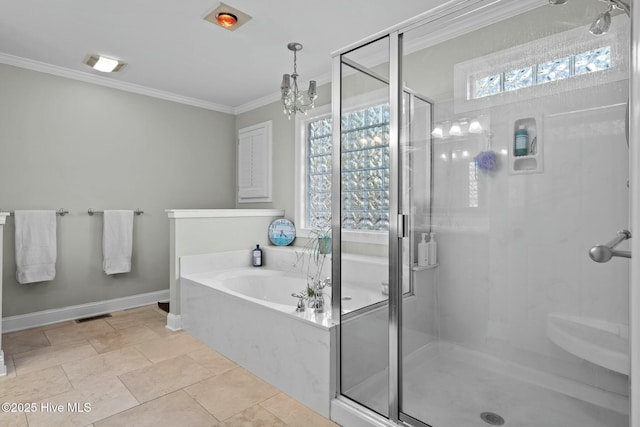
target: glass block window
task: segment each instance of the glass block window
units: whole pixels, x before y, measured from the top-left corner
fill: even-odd
[[[611,47],[607,46],[599,49],[592,50],[576,55],[575,56],[575,74],[580,75],[598,71],[606,70],[611,67]]]
[[[476,99],[507,92],[511,92],[534,86],[610,69],[612,65],[611,46],[606,46],[561,58],[557,58],[515,70],[511,70],[481,78],[475,79],[471,98]]]
[[[477,181],[477,166],[475,161],[469,163],[468,169],[469,175],[469,188],[468,192],[469,204],[468,202],[469,207],[479,207],[478,179]]]
[[[389,218],[389,105],[385,104],[347,113],[342,116],[342,133],[341,137],[342,155],[342,228],[348,230],[388,230]],[[329,228],[331,220],[331,118],[327,118],[310,122],[307,129],[308,175],[307,225],[312,228]]]
[[[504,91],[510,91],[517,90],[522,88],[529,87],[533,85],[533,68],[532,66],[510,71],[504,73]]]
[[[476,81],[476,87],[475,98],[480,98],[493,95],[502,92],[502,74],[498,74],[488,77],[482,78]]]
[[[566,57],[564,58],[556,59],[537,65],[537,83],[540,84],[560,80],[571,77],[571,57]]]
[[[319,120],[309,122],[307,132],[307,171],[307,186],[308,190],[307,197],[307,226],[311,228],[318,228],[325,229],[330,227],[331,217],[331,182],[332,160],[332,118],[324,118]]]

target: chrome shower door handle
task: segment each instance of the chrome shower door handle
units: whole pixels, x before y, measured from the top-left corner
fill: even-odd
[[[631,251],[621,251],[613,249],[622,242],[631,238],[631,233],[627,230],[622,230],[617,233],[616,237],[606,244],[596,245],[589,250],[589,256],[593,261],[601,263],[608,262],[613,256],[618,257],[631,258]]]

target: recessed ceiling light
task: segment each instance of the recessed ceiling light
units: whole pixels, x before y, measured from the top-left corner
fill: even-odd
[[[92,54],[87,57],[84,62],[88,65],[94,69],[98,71],[107,73],[112,72],[117,72],[121,70],[126,64],[116,59],[111,58],[99,55],[94,55]]]
[[[218,6],[204,16],[204,19],[227,30],[234,31],[252,18],[250,16],[224,3],[220,3]]]

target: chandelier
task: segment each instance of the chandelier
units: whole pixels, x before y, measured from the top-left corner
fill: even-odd
[[[298,75],[297,70],[296,53],[304,48],[301,43],[292,42],[287,45],[289,50],[293,51],[294,57],[294,69],[292,74],[284,74],[281,85],[282,101],[284,105],[283,113],[287,115],[289,119],[298,112],[306,114],[309,109],[314,108],[314,102],[317,98],[316,85],[316,81],[312,80],[309,83],[309,87],[307,91],[300,91],[297,82]]]

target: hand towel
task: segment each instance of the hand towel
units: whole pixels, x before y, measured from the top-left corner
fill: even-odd
[[[56,211],[15,211],[15,234],[16,280],[21,284],[54,280],[56,271],[55,266],[57,255],[56,228]]]
[[[103,269],[107,275],[122,273],[126,273],[131,271],[131,263],[133,231],[133,210],[104,210],[103,237]]]

